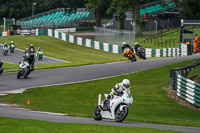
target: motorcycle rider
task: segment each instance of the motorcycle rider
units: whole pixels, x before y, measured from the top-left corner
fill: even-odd
[[[0,76],[2,74],[4,69],[3,69],[2,65],[3,67],[3,62],[0,61]]]
[[[29,48],[30,53],[35,53],[35,49],[32,43]]]
[[[31,61],[30,66],[32,67],[32,71],[34,71],[34,67],[35,57],[34,52],[35,54],[35,49],[32,43],[29,48],[30,56],[30,63]]]
[[[113,89],[111,89],[112,92],[108,95],[111,95],[106,98],[113,98],[115,94],[116,95],[121,95],[124,89],[125,90],[126,90],[129,95],[130,93],[130,88],[129,90],[130,82],[128,79],[122,79],[124,80],[120,83],[117,83]]]
[[[8,47],[7,43],[6,41],[3,47]]]
[[[30,55],[29,50],[27,47],[24,52],[24,56],[26,53],[29,53]]]
[[[34,53],[32,56],[28,48],[26,48],[24,54],[23,59],[24,57],[24,61],[25,59],[29,64],[32,69],[29,70],[34,71],[34,60],[35,62]]]
[[[126,47],[127,48],[128,48],[132,50],[133,52],[133,50],[130,45],[125,42],[122,42],[122,46],[123,44],[122,49],[122,53]]]
[[[37,51],[37,53],[41,51],[44,51],[39,47]]]
[[[135,51],[138,57],[138,48],[143,46],[139,45],[139,43],[137,42],[135,42]]]
[[[130,85],[130,81],[127,79],[122,79],[124,80],[120,83],[117,83],[113,89],[112,87],[110,94],[105,95],[105,99],[103,103],[104,105],[104,107],[100,107],[104,110],[108,110],[110,109],[106,106],[109,105],[109,101],[114,98],[115,95],[119,96],[122,95],[124,90],[130,95],[130,91],[129,87]]]
[[[37,51],[41,51],[42,49],[39,47]]]
[[[15,45],[13,41],[12,40],[9,46],[11,47],[12,44]]]

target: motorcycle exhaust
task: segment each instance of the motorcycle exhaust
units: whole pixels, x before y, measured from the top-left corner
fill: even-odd
[[[101,104],[101,94],[99,94],[98,97],[98,106],[102,105]]]
[[[99,94],[98,97],[98,107],[101,112],[103,109],[101,106],[101,94]]]

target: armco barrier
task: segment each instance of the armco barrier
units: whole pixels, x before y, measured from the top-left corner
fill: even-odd
[[[119,54],[122,53],[122,47],[118,45],[113,44],[105,43],[100,42],[88,39],[74,36],[66,33],[62,33],[60,30],[56,30],[48,29],[48,36],[49,36],[62,40],[79,45],[88,47],[93,48],[99,50],[115,53]],[[157,49],[153,49],[147,48],[145,49],[146,55],[146,57],[172,57],[187,56],[187,46],[184,44],[182,44],[178,47],[180,48],[175,48]]]
[[[176,77],[177,79],[176,74],[177,72],[181,75],[185,77],[189,74],[189,72],[195,68],[195,67],[200,65],[200,60],[199,60],[194,63],[190,65],[184,67],[173,69],[170,70],[170,78],[169,76],[170,83],[170,87],[175,90],[177,89],[176,86],[177,88],[176,83]]]
[[[200,107],[200,84],[197,83],[191,80],[181,76],[180,73],[179,75],[177,71],[176,79],[177,77],[176,81],[177,95],[183,99],[191,103],[192,104],[197,105],[195,106]]]

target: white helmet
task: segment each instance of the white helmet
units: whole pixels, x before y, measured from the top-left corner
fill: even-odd
[[[122,85],[124,89],[128,89],[130,85],[130,81],[128,79],[124,79],[122,82]]]
[[[127,43],[126,42],[122,42],[123,45]]]
[[[13,41],[10,42],[13,43]]]

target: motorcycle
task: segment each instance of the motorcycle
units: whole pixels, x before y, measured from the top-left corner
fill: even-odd
[[[42,60],[43,56],[43,51],[41,50],[37,52],[37,56],[38,60]]]
[[[2,65],[3,67],[3,62],[0,61],[0,76],[2,74],[4,69],[3,69]]]
[[[124,57],[126,57],[133,62],[136,61],[137,61],[135,54],[130,48],[124,48],[123,53]]]
[[[146,60],[146,56],[144,48],[140,46],[140,47],[137,48],[137,53],[136,54],[138,57],[144,59],[142,60]]]
[[[10,46],[10,53],[14,53],[15,47],[16,46],[12,43]]]
[[[17,76],[18,80],[21,76],[25,76],[23,77],[26,78],[28,77],[30,73],[29,64],[27,61],[21,61],[19,64],[19,70],[17,74]]]
[[[101,94],[99,94],[98,101],[98,105],[95,109],[94,114],[93,112],[93,117],[94,119],[99,121],[103,119],[102,118],[110,119],[114,119],[117,122],[121,122],[125,119],[128,114],[128,110],[131,105],[132,105],[133,101],[133,99],[128,92],[124,91],[123,91],[122,95],[119,96],[115,95],[113,99],[109,100],[107,100],[101,101]],[[105,97],[109,96],[107,95],[109,94],[104,94]]]
[[[8,46],[3,46],[3,55],[7,55],[9,48]]]

